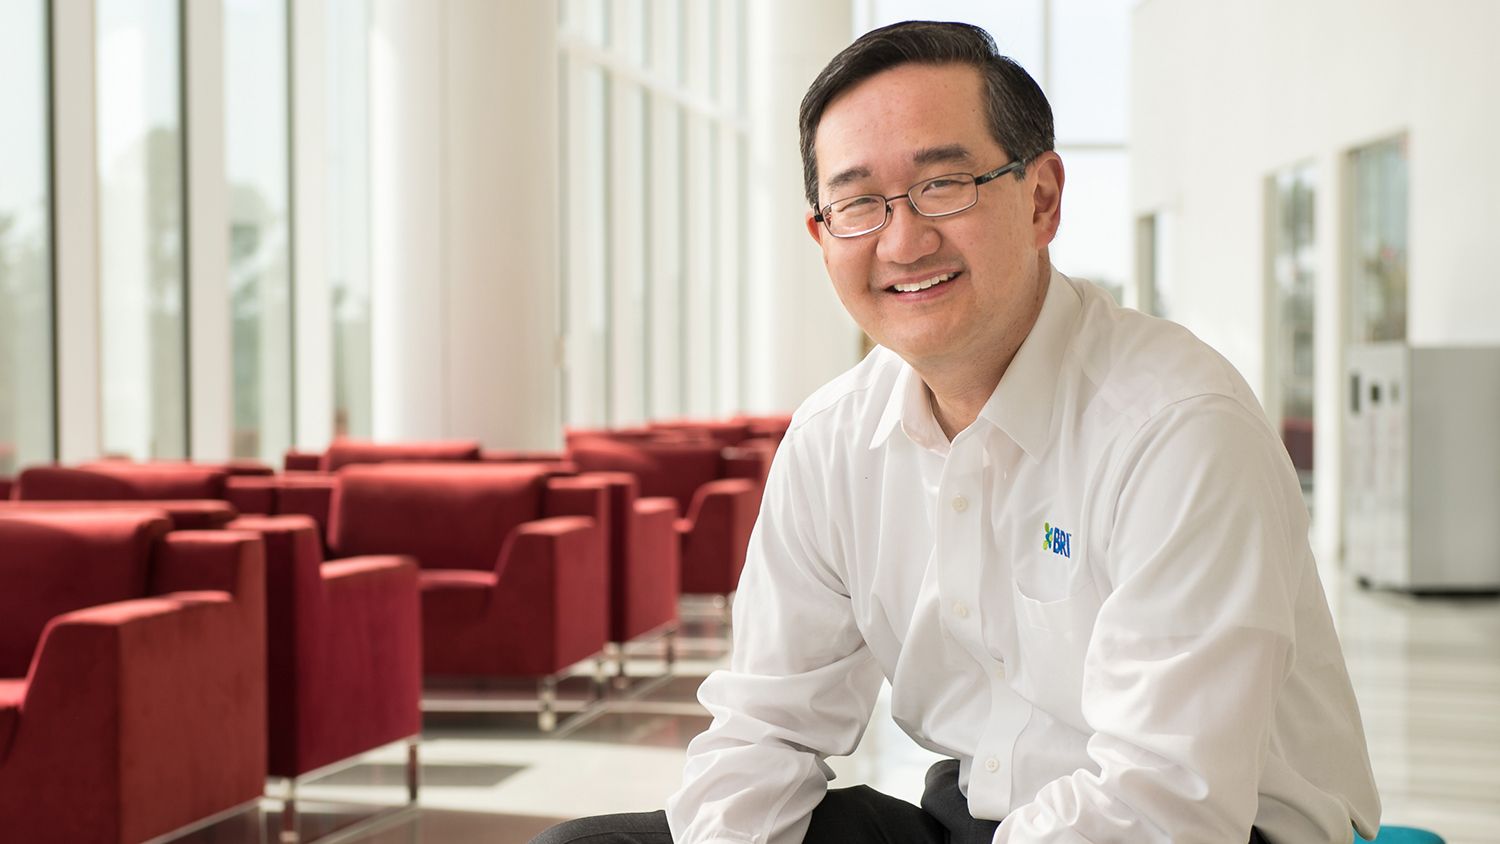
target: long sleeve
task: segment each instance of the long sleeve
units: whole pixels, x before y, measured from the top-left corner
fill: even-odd
[[[794,432],[782,444],[770,474],[759,520],[753,533],[734,611],[734,646],[730,669],[714,672],[700,688],[699,698],[713,716],[712,725],[689,745],[683,787],[668,801],[667,812],[674,839],[681,844],[712,842],[754,842],[758,844],[799,844],[831,775],[823,759],[853,752],[869,719],[881,678],[856,625],[844,579],[828,551],[826,510],[808,496],[803,457]]]
[[[1228,399],[1200,397],[1170,407],[1144,425],[1122,458],[1106,567],[1111,581],[1090,637],[1083,667],[1083,716],[1093,732],[1086,749],[1099,771],[1079,770],[1043,786],[1032,802],[1015,808],[997,833],[996,844],[1117,841],[1148,842],[1242,842],[1256,818],[1259,782],[1272,738],[1279,691],[1292,667],[1298,586],[1312,563],[1297,485],[1273,432],[1261,421]]]

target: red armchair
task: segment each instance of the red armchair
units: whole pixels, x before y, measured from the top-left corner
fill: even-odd
[[[14,478],[0,476],[0,501],[4,501],[10,499],[14,486]]]
[[[330,543],[333,556],[399,553],[415,557],[421,567],[423,668],[427,677],[531,678],[540,680],[542,729],[554,728],[556,679],[566,668],[603,652],[609,633],[609,579],[604,539],[608,534],[608,493],[602,482],[586,478],[549,478],[546,468],[527,465],[387,464],[349,467],[340,472],[332,510]]]
[[[617,676],[623,680],[626,674],[625,643],[659,634],[666,638],[665,655],[668,673],[674,661],[674,639],[679,620],[677,601],[680,581],[680,546],[676,530],[678,510],[676,500],[666,497],[640,498],[638,478],[626,472],[597,472],[586,477],[606,484],[609,496],[610,629],[609,639],[617,660]]]
[[[115,510],[102,512],[35,512],[0,514],[0,670],[0,827],[7,841],[137,843],[254,801],[262,795],[266,770],[263,545],[256,535],[239,532],[173,532],[160,512]]]
[[[346,465],[394,462],[477,462],[481,456],[479,442],[470,440],[395,443],[379,443],[357,440],[340,439],[333,442],[322,457],[319,467],[324,472],[334,472]]]
[[[227,502],[211,500],[121,500],[107,501],[85,500],[13,500],[0,502],[0,514],[11,513],[77,511],[128,511],[146,509],[160,511],[166,515],[173,530],[207,530],[223,528],[237,516],[236,508]]]
[[[23,471],[17,481],[16,498],[24,500],[157,500],[224,499],[228,474],[225,468],[182,464],[139,464],[122,461],[100,461],[73,468],[53,466],[35,467]]]
[[[317,526],[306,516],[249,516],[234,521],[229,528],[260,534],[266,546],[266,582],[269,775],[285,780],[282,817],[283,841],[296,837],[298,828],[296,796],[299,781],[333,764],[397,741],[408,741],[408,787],[410,800],[416,801],[416,738],[421,730],[420,606],[416,563],[410,558],[397,556],[361,557],[326,563]]]
[[[575,439],[570,448],[570,458],[585,472],[624,471],[637,476],[643,496],[666,496],[677,500],[685,516],[676,523],[681,543],[681,593],[727,596],[736,590],[765,477],[764,459],[760,451],[726,457],[723,449],[713,445],[623,443],[605,439]]]

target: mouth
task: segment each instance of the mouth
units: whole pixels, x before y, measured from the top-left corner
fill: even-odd
[[[935,288],[940,288],[962,275],[962,271],[951,271],[908,280],[893,284],[885,288],[886,292],[903,297],[915,297],[919,294],[931,294],[936,292]]]

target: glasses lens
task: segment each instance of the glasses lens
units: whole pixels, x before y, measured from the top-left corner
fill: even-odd
[[[861,195],[837,201],[830,205],[824,214],[830,231],[837,236],[850,236],[864,233],[881,226],[884,222],[886,214],[886,205],[884,197],[876,195]]]
[[[955,213],[971,206],[977,201],[977,189],[973,177],[965,174],[953,174],[934,178],[921,183],[913,188],[910,194],[913,202],[920,213],[927,216],[938,216]]]

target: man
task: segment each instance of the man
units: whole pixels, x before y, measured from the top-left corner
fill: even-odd
[[[916,21],[869,32],[836,57],[813,84],[802,104],[801,133],[811,233],[844,306],[881,348],[802,404],[777,456],[738,595],[732,666],[707,678],[699,694],[715,721],[689,748],[684,784],[663,813],[590,819],[552,830],[541,841],[696,842],[1121,842],[1343,844],[1376,829],[1378,806],[1360,719],[1308,542],[1308,518],[1291,464],[1250,390],[1229,364],[1181,327],[1119,308],[1098,288],[1053,270],[1047,250],[1059,224],[1065,170],[1053,147],[1051,111],[1039,87],[979,28]],[[864,730],[883,677],[892,684],[891,715],[918,744],[953,758],[929,771],[921,808],[864,788],[829,790],[825,757],[852,752]]]

